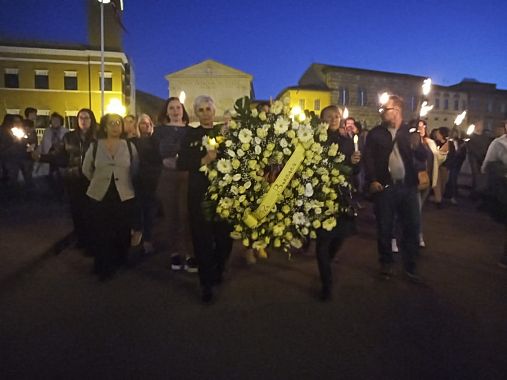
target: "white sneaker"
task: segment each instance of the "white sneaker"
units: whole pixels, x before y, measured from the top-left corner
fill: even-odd
[[[392,248],[392,252],[394,253],[398,253],[399,251],[397,244],[396,238],[392,238],[391,244]]]
[[[423,235],[421,234],[420,233],[419,240],[420,238],[419,243],[419,247],[421,248],[425,248],[426,246],[425,242],[423,238]]]

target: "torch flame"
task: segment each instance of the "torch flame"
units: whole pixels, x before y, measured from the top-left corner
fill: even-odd
[[[457,116],[454,122],[455,125],[458,126],[461,124],[466,116],[467,111],[466,110]]]
[[[346,119],[349,117],[349,111],[347,107],[345,107],[343,114],[343,118]]]
[[[469,126],[467,130],[467,135],[470,135],[468,136],[472,135],[475,129],[475,125],[473,124],[469,125]]]
[[[358,142],[358,135],[354,135],[353,140],[354,144],[357,144]]]
[[[430,93],[432,84],[432,82],[431,78],[428,78],[424,80],[422,87],[422,91],[424,96],[426,96]]]
[[[379,104],[382,106],[386,104],[388,102],[389,98],[389,95],[386,91],[379,96]]]
[[[428,102],[426,101],[424,101],[421,106],[420,115],[420,117],[424,117],[432,110],[434,106],[432,105],[428,105]]]
[[[19,139],[26,138],[28,137],[25,133],[23,129],[18,127],[15,127],[11,128],[11,131],[14,136]]]

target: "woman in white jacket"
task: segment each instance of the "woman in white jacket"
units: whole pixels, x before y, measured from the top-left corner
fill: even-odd
[[[127,255],[130,244],[130,233],[132,209],[135,195],[133,184],[133,177],[138,167],[138,156],[134,145],[125,139],[123,119],[118,114],[107,114],[102,117],[97,135],[98,139],[97,143],[91,145],[85,156],[82,170],[84,175],[91,181],[87,191],[87,196],[91,198],[90,223],[94,231],[92,238],[92,248],[95,258],[94,273],[98,274],[101,280],[106,280],[113,275],[118,266],[126,263]]]

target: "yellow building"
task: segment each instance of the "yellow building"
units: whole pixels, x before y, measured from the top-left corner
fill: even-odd
[[[42,128],[48,125],[49,115],[56,111],[66,118],[66,126],[72,128],[76,126],[76,117],[78,110],[84,107],[92,109],[98,119],[101,115],[101,65],[100,50],[93,50],[85,46],[58,47],[39,44],[0,44],[0,119],[6,114],[23,114],[25,107],[35,107],[38,111],[37,127]],[[127,112],[135,109],[135,93],[132,70],[126,55],[119,51],[105,51],[104,84],[105,107],[113,100],[119,101],[127,108]]]
[[[290,98],[290,107],[292,108],[298,106],[303,110],[314,111],[316,115],[319,115],[321,110],[331,104],[331,91],[320,87],[310,86],[293,86],[291,87],[287,87],[278,94],[277,99],[282,100],[286,98]]]

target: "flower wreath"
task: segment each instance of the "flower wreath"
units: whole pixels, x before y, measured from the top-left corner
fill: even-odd
[[[223,139],[220,143],[219,158],[205,168],[210,182],[208,198],[216,203],[216,214],[235,226],[231,236],[235,239],[241,239],[244,246],[261,249],[271,246],[289,251],[290,246],[300,248],[307,237],[316,238],[316,232],[320,227],[329,231],[337,225],[337,217],[346,210],[340,201],[343,194],[350,194],[350,186],[344,174],[351,168],[343,164],[344,156],[338,150],[338,144],[326,144],[328,124],[320,123],[314,113],[295,116],[291,114],[288,100],[274,102],[269,113],[260,112],[250,107],[250,98],[244,97],[235,102],[235,114]],[[203,144],[209,148],[210,142],[203,140]]]

